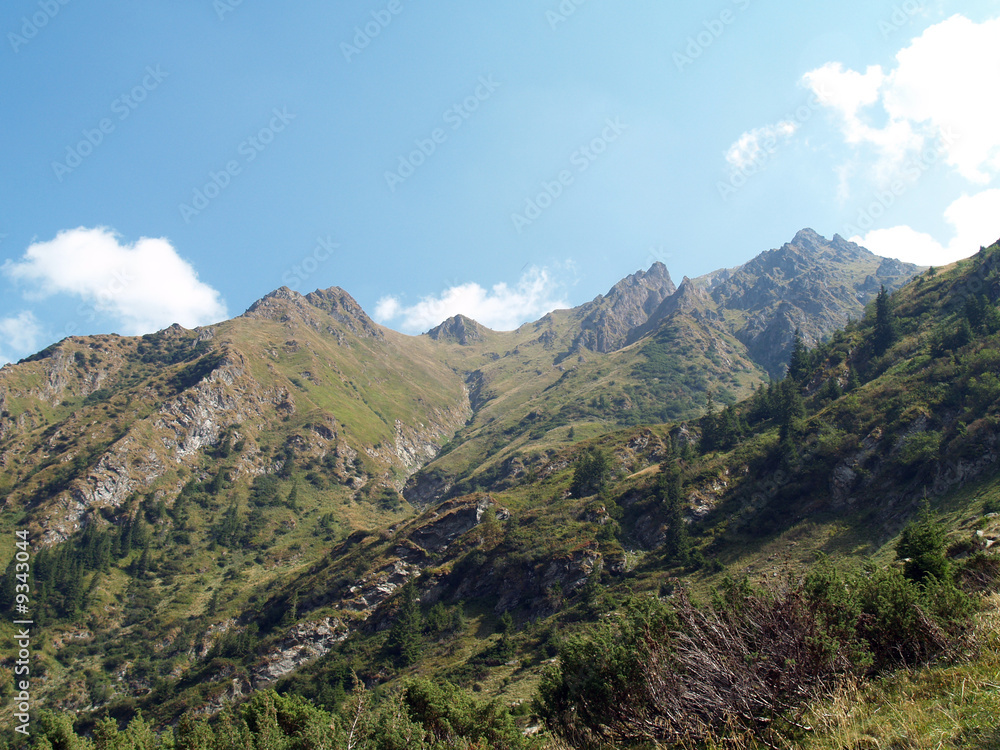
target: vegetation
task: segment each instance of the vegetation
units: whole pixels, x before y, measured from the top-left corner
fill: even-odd
[[[972,703],[995,707],[996,633],[1000,488],[993,455],[1000,436],[1000,247],[890,293],[883,287],[863,315],[840,331],[819,332],[808,319],[781,343],[787,374],[734,336],[745,319],[723,297],[736,287],[688,288],[689,304],[633,345],[599,355],[576,344],[584,313],[564,310],[513,333],[478,330],[476,339],[404,337],[378,329],[334,292],[320,300],[276,299],[211,334],[171,329],[150,339],[73,339],[4,372],[3,456],[19,455],[0,474],[10,498],[0,525],[32,528],[32,613],[39,625],[37,747],[457,748],[715,746],[890,747],[893,727],[906,726],[908,747],[924,747],[919,727],[936,726],[942,746],[990,747],[1000,728]],[[70,369],[62,399],[36,399],[55,360]],[[20,578],[13,561],[0,577],[0,605],[10,610]],[[202,433],[177,426],[208,404],[225,404]],[[956,723],[945,732],[930,706],[936,698]],[[87,499],[77,521],[64,520],[69,497]],[[413,464],[445,442],[429,467],[410,478]],[[467,388],[473,413],[458,408]]]

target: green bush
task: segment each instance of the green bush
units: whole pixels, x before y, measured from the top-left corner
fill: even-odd
[[[950,574],[950,568],[946,555],[945,532],[944,526],[933,521],[925,508],[916,520],[910,522],[904,529],[895,547],[897,559],[904,560],[904,569],[906,577],[912,580],[922,581],[929,577],[933,577],[939,580],[946,580]]]

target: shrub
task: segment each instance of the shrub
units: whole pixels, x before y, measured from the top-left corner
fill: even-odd
[[[930,518],[928,511],[924,509],[916,520],[910,522],[904,529],[895,547],[897,558],[905,561],[904,571],[907,578],[920,581],[932,576],[940,580],[946,580],[950,574],[948,561],[946,557],[945,532],[943,525],[935,522]]]

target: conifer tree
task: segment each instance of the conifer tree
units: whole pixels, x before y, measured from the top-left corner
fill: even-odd
[[[396,655],[398,663],[402,666],[410,666],[418,660],[422,650],[421,637],[421,615],[416,595],[415,587],[411,581],[405,585],[401,591],[401,603],[394,623],[390,631],[387,646]]]
[[[883,354],[896,339],[896,324],[888,293],[883,284],[876,299],[876,312],[873,343],[876,356]]]
[[[664,510],[664,518],[667,528],[664,544],[664,551],[667,559],[680,564],[686,564],[690,558],[690,540],[682,512],[681,472],[674,464],[661,464],[661,471],[657,485],[657,491]]]
[[[792,347],[788,367],[788,376],[800,382],[808,374],[809,360],[809,353],[802,338],[800,330],[797,328],[794,334]]]
[[[611,462],[606,452],[593,446],[578,459],[574,471],[573,479],[570,490],[574,497],[583,497],[600,492],[604,489],[610,474]]]

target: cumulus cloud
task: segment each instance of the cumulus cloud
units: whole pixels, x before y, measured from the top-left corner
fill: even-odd
[[[759,165],[768,160],[781,142],[793,136],[798,129],[798,124],[790,120],[785,120],[780,122],[753,129],[742,134],[729,148],[726,153],[726,161],[734,172],[742,172],[752,165]]]
[[[996,126],[1000,113],[1000,100],[994,94],[994,83],[1000,76],[1000,50],[995,43],[1000,33],[1000,18],[977,23],[957,14],[929,28],[896,55],[895,66],[886,72],[881,66],[869,66],[864,73],[848,69],[836,61],[804,74],[803,83],[815,93],[819,101],[837,114],[845,142],[858,147],[870,147],[874,152],[875,178],[891,180],[906,161],[930,146],[943,148],[945,162],[966,179],[983,185],[1000,171],[1000,130]]]
[[[870,231],[863,236],[852,237],[851,240],[882,256],[889,257],[920,265],[944,265],[975,254],[982,245],[990,245],[1000,237],[1000,189],[990,189],[971,196],[964,196],[953,202],[946,210],[944,216],[954,229],[954,236],[947,245],[943,245],[930,235],[904,225]]]
[[[0,319],[0,365],[9,362],[7,354],[25,354],[36,350],[41,334],[41,326],[31,311],[23,311],[15,315]]]
[[[76,297],[117,321],[120,333],[130,335],[148,333],[176,323],[190,328],[227,318],[226,308],[218,291],[200,281],[193,267],[181,257],[166,239],[142,238],[132,244],[123,243],[118,235],[106,228],[81,228],[60,232],[52,241],[32,243],[20,260],[4,263],[3,272],[9,277],[26,285],[25,297],[39,299],[59,294]]]
[[[511,330],[552,310],[570,306],[562,298],[557,284],[547,270],[532,267],[520,279],[516,285],[510,286],[505,283],[495,284],[489,291],[475,282],[452,286],[439,294],[425,297],[414,305],[406,306],[396,297],[388,296],[381,298],[376,305],[375,316],[380,322],[388,324],[400,318],[399,329],[411,333],[426,331],[454,315],[462,314],[494,330]]]

